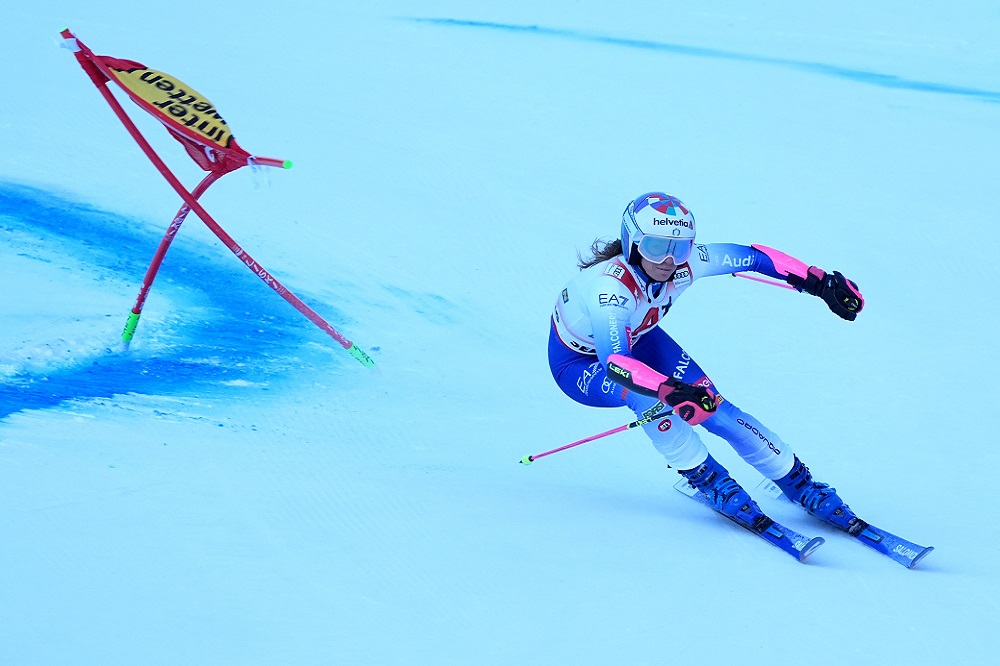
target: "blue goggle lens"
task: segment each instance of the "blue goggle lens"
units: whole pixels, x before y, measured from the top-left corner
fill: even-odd
[[[688,260],[693,250],[694,239],[678,239],[666,237],[646,235],[638,242],[638,250],[641,256],[655,264],[663,263],[667,258],[673,258],[674,263],[678,265],[682,264]]]

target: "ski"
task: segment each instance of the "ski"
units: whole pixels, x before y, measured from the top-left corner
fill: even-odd
[[[859,520],[847,533],[854,539],[910,569],[914,568],[924,557],[934,550],[934,547],[924,547],[863,521]],[[766,479],[758,485],[756,489],[773,498],[779,498],[792,503],[771,480]]]
[[[862,521],[864,527],[856,534],[852,534],[854,539],[887,556],[893,560],[911,569],[928,554],[934,550],[932,546],[925,547],[916,544],[891,533]]]
[[[768,518],[769,523],[762,524],[758,529],[730,518],[733,522],[799,560],[803,561],[825,541],[822,537],[811,538],[798,533],[783,525]],[[673,487],[681,493],[718,513],[711,501],[702,493],[689,484],[686,479],[681,479]]]

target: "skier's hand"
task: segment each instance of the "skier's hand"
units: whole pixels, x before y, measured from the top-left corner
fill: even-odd
[[[845,320],[854,321],[864,306],[864,300],[856,284],[839,272],[828,273],[812,265],[805,278],[790,273],[785,280],[799,291],[822,298],[827,304],[830,310]]]
[[[714,391],[706,387],[680,382],[671,376],[659,386],[658,397],[660,401],[671,406],[682,419],[692,425],[697,425],[711,416],[715,411],[720,398]]]

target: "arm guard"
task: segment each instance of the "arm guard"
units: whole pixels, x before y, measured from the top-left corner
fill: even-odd
[[[696,425],[711,417],[722,398],[708,388],[681,382],[672,377],[665,376],[633,358],[613,353],[608,359],[607,368],[608,377],[625,387],[638,393],[656,397],[663,403],[671,406],[682,419],[692,425]]]

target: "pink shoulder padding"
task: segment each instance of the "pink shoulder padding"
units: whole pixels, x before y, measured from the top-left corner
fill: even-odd
[[[625,356],[618,354],[611,354],[607,360],[624,369],[630,373],[630,380],[637,385],[652,391],[657,391],[660,385],[667,380],[666,376],[654,370],[645,364],[631,357]]]
[[[775,249],[765,246],[757,244],[752,244],[751,247],[767,255],[772,261],[776,270],[786,276],[792,274],[796,275],[804,279],[808,276],[809,266],[803,262],[787,254]]]

